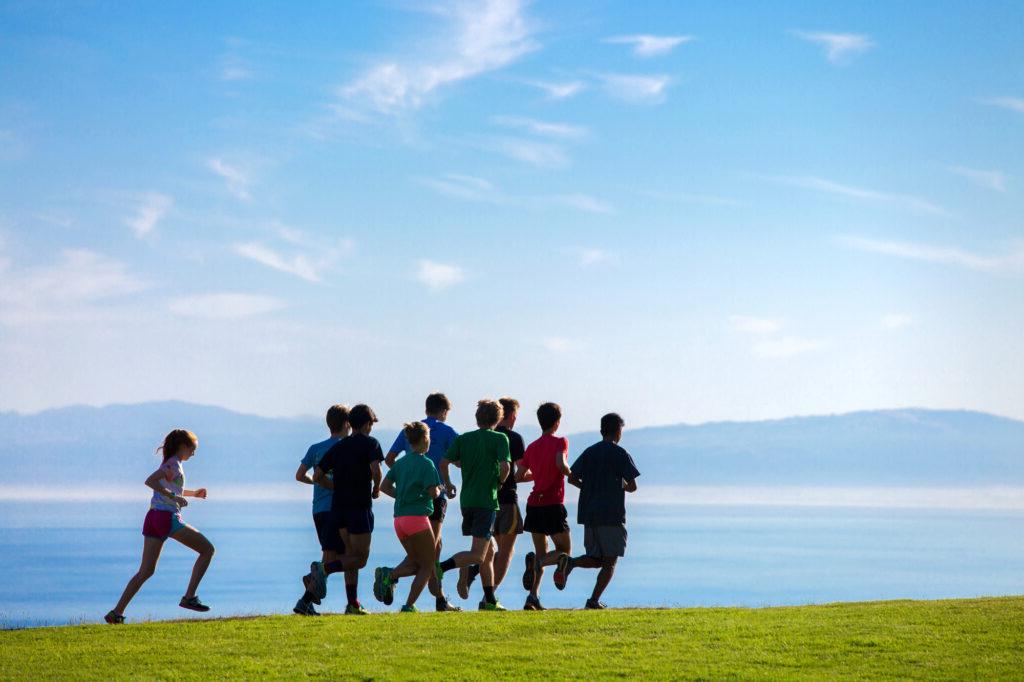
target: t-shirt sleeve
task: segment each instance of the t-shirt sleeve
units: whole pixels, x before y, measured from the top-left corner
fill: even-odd
[[[452,442],[445,454],[444,458],[451,462],[459,462],[461,457],[460,450],[460,440],[456,437]]]
[[[316,466],[326,473],[333,472],[334,464],[335,448],[333,447],[325,453]]]
[[[431,460],[425,458],[430,467],[424,467],[423,483],[424,487],[437,486],[441,485],[440,477],[436,467]]]
[[[570,470],[573,475],[582,480],[585,474],[587,463],[589,450],[585,450],[570,466]]]
[[[369,462],[378,461],[382,461],[384,457],[379,441],[373,438],[372,446],[369,452]]]
[[[640,473],[636,467],[632,457],[623,449],[620,464],[620,474],[623,479],[628,480],[632,480],[640,476]]]
[[[306,467],[307,470],[312,468],[316,466],[316,450],[314,446],[311,446],[301,461],[302,466]]]
[[[389,451],[390,452],[401,453],[406,451],[407,447],[407,440],[405,436],[404,431],[400,431],[394,441]]]
[[[509,440],[511,461],[515,462],[521,460],[524,455],[524,443],[522,438],[519,434],[513,433]]]
[[[495,454],[497,462],[511,462],[510,446],[508,437],[504,434],[500,434],[501,438],[498,440]]]

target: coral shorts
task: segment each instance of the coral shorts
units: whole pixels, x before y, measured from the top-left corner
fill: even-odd
[[[394,525],[396,533],[399,539],[403,540],[411,536],[426,530],[431,530],[431,524],[428,516],[402,516],[394,518]]]

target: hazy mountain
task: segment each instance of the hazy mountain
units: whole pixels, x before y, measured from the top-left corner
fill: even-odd
[[[622,444],[633,454],[646,484],[725,485],[864,485],[945,486],[1024,484],[1024,422],[975,412],[904,409],[752,422],[729,422],[658,427],[628,430]],[[168,429],[183,425],[199,434],[200,453],[188,468],[198,485],[287,483],[310,442],[327,437],[322,418],[276,419],[240,414],[221,408],[174,402],[144,404],[62,408],[31,415],[0,413],[0,461],[6,485],[128,485],[141,481],[158,460],[152,452]],[[573,456],[599,437],[592,433],[569,435]],[[386,450],[396,432],[395,427],[379,427],[375,432]],[[538,434],[524,414],[522,432],[528,441]]]

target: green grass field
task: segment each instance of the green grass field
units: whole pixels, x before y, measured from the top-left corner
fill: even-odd
[[[141,679],[201,679],[274,677],[326,679],[402,679],[573,678],[624,677],[676,679],[969,679],[992,680],[1024,679],[1024,597],[923,602],[903,601],[754,609],[720,608],[611,610],[603,612],[569,611],[442,614],[392,614],[363,617],[328,616],[317,618],[283,616],[205,621],[147,623],[123,626],[89,625],[0,632],[0,676],[4,679]]]

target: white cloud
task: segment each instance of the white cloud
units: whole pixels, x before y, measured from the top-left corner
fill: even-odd
[[[771,334],[779,331],[782,327],[782,321],[775,319],[738,315],[734,315],[729,318],[733,326],[734,330],[744,333],[760,335]]]
[[[220,158],[214,157],[207,160],[207,167],[213,172],[224,179],[230,192],[240,200],[248,200],[250,197],[249,189],[251,184],[251,179],[248,173],[237,167],[229,164]]]
[[[896,313],[892,313],[884,316],[881,320],[881,326],[885,329],[898,329],[909,325],[913,322],[913,318],[905,314]]]
[[[428,260],[419,260],[416,279],[433,290],[437,291],[442,290],[463,282],[466,278],[463,269],[457,265],[444,264]]]
[[[975,169],[959,166],[951,166],[946,169],[951,172],[966,178],[974,183],[992,190],[1002,192],[1006,192],[1006,176],[1002,172],[994,170],[983,170]]]
[[[237,254],[271,268],[300,278],[309,282],[317,283],[321,281],[320,269],[324,266],[322,262],[316,263],[303,254],[296,254],[287,256],[258,242],[249,242],[235,245],[234,249]]]
[[[233,54],[228,54],[221,59],[218,75],[221,80],[229,82],[251,80],[254,76],[252,69],[246,61],[237,55]]]
[[[1024,98],[1003,96],[1001,97],[994,97],[981,99],[980,101],[985,104],[1003,108],[1020,113],[1024,113]]]
[[[779,359],[792,357],[821,349],[826,344],[818,340],[786,336],[779,338],[769,338],[755,344],[753,351],[756,356],[764,358]]]
[[[851,57],[874,47],[874,43],[868,36],[859,34],[849,34],[822,32],[793,31],[793,34],[802,39],[823,46],[828,61],[834,64],[844,63]]]
[[[134,215],[126,220],[126,224],[131,228],[137,237],[142,238],[151,233],[155,227],[165,216],[173,205],[172,197],[157,193],[149,193],[141,196]]]
[[[840,241],[847,246],[860,250],[914,260],[953,265],[984,272],[1011,274],[1024,274],[1024,242],[1017,242],[1004,254],[988,256],[956,248],[901,242],[896,242],[870,239],[854,236],[841,236]]]
[[[274,312],[287,306],[281,299],[267,296],[237,293],[220,293],[188,296],[172,299],[168,304],[168,309],[174,314],[205,319],[218,319],[231,320]]]
[[[584,267],[589,267],[602,264],[613,264],[616,260],[614,255],[606,250],[597,248],[586,248],[579,250],[578,255],[580,265]]]
[[[504,155],[517,161],[540,168],[561,168],[568,165],[569,160],[564,149],[558,145],[521,138],[507,137],[497,137],[482,144],[484,148]]]
[[[503,202],[504,198],[496,189],[491,182],[485,179],[468,175],[452,173],[448,173],[441,176],[432,178],[415,178],[416,182],[432,189],[441,194],[469,201],[499,203]]]
[[[600,76],[603,82],[605,91],[611,96],[625,102],[635,104],[656,104],[664,101],[666,88],[672,80],[667,75],[655,75],[651,76],[643,75],[605,74]]]
[[[612,207],[604,201],[583,193],[573,193],[569,194],[554,195],[546,198],[543,203],[550,203],[590,213],[600,213],[605,214],[613,212]]]
[[[716,195],[688,193],[679,193],[650,190],[642,190],[636,193],[642,196],[664,201],[717,206],[738,206],[741,202],[733,198]]]
[[[541,341],[541,345],[549,351],[555,353],[568,353],[579,349],[579,344],[565,337],[549,337]]]
[[[916,196],[885,192],[837,183],[826,179],[810,176],[768,176],[772,180],[794,186],[806,188],[874,203],[887,203],[900,206],[918,212],[944,216],[950,215],[945,209],[925,199]]]
[[[524,129],[534,134],[559,138],[579,138],[586,135],[588,131],[585,127],[563,123],[546,122],[530,118],[511,116],[497,116],[492,119],[496,124],[512,128]]]
[[[586,89],[586,84],[582,81],[576,80],[562,83],[539,81],[526,81],[525,83],[530,86],[541,90],[545,92],[550,99],[566,99],[578,94]]]
[[[646,58],[663,55],[668,53],[681,44],[693,41],[695,37],[686,35],[678,36],[659,36],[644,34],[609,37],[605,39],[605,43],[633,45],[633,55]]]
[[[525,3],[518,0],[485,0],[481,3],[459,2],[449,3],[434,9],[440,14],[453,20],[455,34],[444,40],[442,53],[408,61],[390,60],[378,64],[353,82],[341,89],[341,95],[347,99],[383,113],[391,113],[419,108],[429,94],[442,87],[505,67],[536,47],[531,38],[531,28],[523,12]]]

